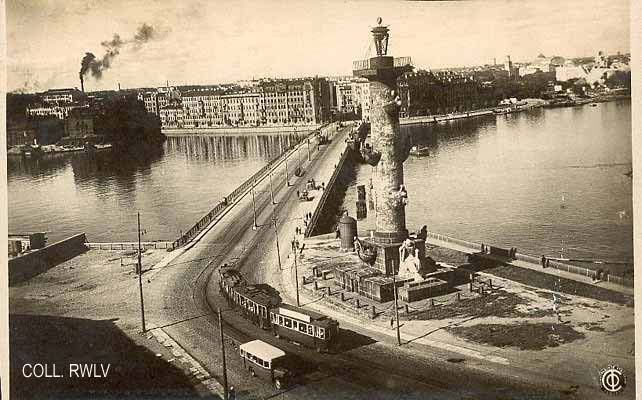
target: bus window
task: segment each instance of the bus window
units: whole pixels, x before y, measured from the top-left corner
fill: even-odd
[[[288,318],[284,318],[284,326],[288,328],[291,328],[292,326],[292,321]]]
[[[308,335],[314,336],[313,332],[313,328],[315,328],[311,325],[308,325]]]
[[[299,331],[303,333],[306,333],[307,331],[307,327],[308,325],[303,323],[299,323]]]
[[[294,320],[292,322],[293,327],[292,325],[292,329],[294,330],[297,330],[298,328],[298,321]]]

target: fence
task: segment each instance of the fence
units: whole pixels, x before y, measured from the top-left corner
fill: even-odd
[[[110,243],[92,242],[88,242],[84,244],[91,249],[104,250],[138,250],[138,242],[116,242]],[[153,242],[141,242],[140,245],[142,249],[164,249],[173,248],[173,242],[157,241]]]
[[[437,240],[443,241],[449,243],[451,243],[469,248],[472,250],[481,250],[481,244],[467,241],[432,232],[427,232],[427,236]]]
[[[319,132],[323,132],[331,124],[327,124],[316,130],[311,132],[301,141],[290,146],[284,153],[272,160],[249,178],[227,196],[188,230],[172,243],[171,248],[175,249],[187,243],[199,233],[207,226],[224,210],[247,190],[253,185],[277,164],[290,155],[289,153],[294,149],[302,145],[315,136]]]

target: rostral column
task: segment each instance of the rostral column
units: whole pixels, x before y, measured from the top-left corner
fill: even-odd
[[[382,19],[378,18],[378,25],[371,29],[377,56],[366,60],[353,62],[353,74],[358,77],[363,77],[369,79],[371,103],[370,112],[371,134],[368,145],[362,148],[362,153],[367,162],[374,167],[372,182],[375,198],[376,228],[373,237],[364,240],[369,245],[377,249],[375,266],[387,274],[396,273],[399,266],[398,248],[408,236],[405,218],[405,208],[407,201],[407,194],[404,184],[404,176],[403,163],[409,155],[410,145],[409,136],[401,134],[399,122],[399,109],[401,104],[397,91],[396,79],[402,74],[412,70],[409,57],[395,58],[387,55],[389,27],[381,25]]]

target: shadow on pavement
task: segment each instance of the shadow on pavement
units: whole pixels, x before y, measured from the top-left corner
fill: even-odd
[[[160,398],[164,397],[179,398],[192,398],[198,395],[184,372],[130,339],[110,320],[94,320],[48,316],[24,315],[10,315],[10,395],[11,399],[58,398]],[[71,372],[72,364],[85,364],[85,377],[76,376]],[[45,372],[50,376],[37,378],[24,376],[33,373],[41,375]]]

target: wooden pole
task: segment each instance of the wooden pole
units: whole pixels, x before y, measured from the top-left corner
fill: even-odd
[[[298,274],[297,255],[297,250],[296,246],[293,246],[294,260],[295,273],[296,289],[296,301],[297,307],[300,307],[300,302]],[[296,243],[296,238],[295,236],[293,243]]]
[[[393,270],[393,277],[394,299],[395,313],[396,319],[396,323],[397,339],[399,347],[401,345],[400,332],[399,318],[398,309],[397,290],[396,283],[396,277]]]
[[[220,333],[221,348],[222,356],[223,378],[224,400],[228,400],[228,387],[227,376],[226,361],[224,341],[223,327],[222,318],[222,314],[220,308],[218,308],[219,327]]]
[[[146,332],[145,318],[144,309],[144,304],[142,282],[142,274],[141,251],[141,239],[140,218],[140,214],[138,211],[137,215],[138,227],[138,265],[137,263],[138,274],[140,299],[141,311],[142,331]]]

